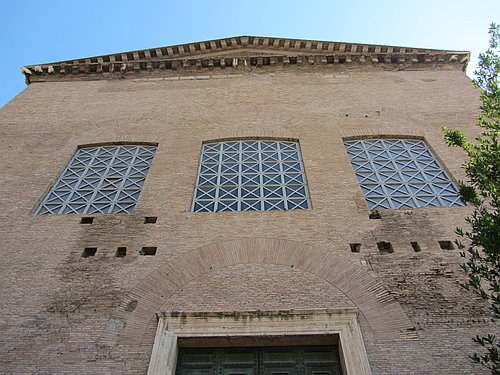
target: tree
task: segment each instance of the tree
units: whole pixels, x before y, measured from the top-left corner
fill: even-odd
[[[459,181],[459,189],[463,201],[475,206],[471,216],[467,217],[468,229],[457,228],[456,232],[460,238],[457,243],[465,262],[460,266],[468,277],[462,285],[465,289],[473,291],[486,301],[496,321],[500,316],[500,89],[499,85],[500,67],[500,26],[492,23],[489,30],[490,38],[489,50],[479,56],[479,62],[473,82],[480,90],[481,112],[476,121],[482,132],[473,142],[469,141],[461,130],[444,128],[445,139],[448,144],[463,149],[468,156],[464,166],[467,181]],[[476,336],[473,340],[484,348],[480,354],[475,353],[471,356],[472,360],[489,368],[492,374],[500,375],[500,339],[491,333],[485,336]]]

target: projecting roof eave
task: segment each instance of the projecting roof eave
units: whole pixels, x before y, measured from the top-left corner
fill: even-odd
[[[105,79],[118,75],[122,77],[158,73],[180,74],[187,72],[225,69],[250,70],[262,68],[267,70],[280,69],[290,64],[304,67],[331,66],[342,64],[353,66],[379,66],[385,69],[435,69],[445,65],[465,70],[471,54],[466,51],[453,51],[393,46],[307,40],[250,36],[234,37],[112,54],[22,67],[21,72],[25,75],[28,82],[53,80],[80,79]]]

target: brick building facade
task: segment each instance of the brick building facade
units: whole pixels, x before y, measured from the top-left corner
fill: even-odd
[[[478,95],[463,71],[470,55],[466,52],[256,37],[237,37],[21,68],[30,86],[0,110],[1,213],[0,372],[6,374],[173,374],[178,363],[178,374],[336,374],[341,367],[344,374],[482,374],[485,370],[472,364],[466,355],[476,350],[470,336],[497,330],[482,302],[460,288],[459,255],[453,247],[454,229],[471,210],[461,204],[453,184],[463,177],[464,154],[444,145],[441,126],[457,127],[471,134],[479,106]]]

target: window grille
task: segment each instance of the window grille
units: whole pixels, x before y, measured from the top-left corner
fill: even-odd
[[[194,212],[240,211],[265,210],[283,210],[306,209],[310,207],[307,185],[305,178],[300,149],[298,142],[262,140],[244,140],[208,143],[203,144],[192,208]]]
[[[346,141],[344,145],[368,205],[369,209],[384,208],[411,208],[431,206],[463,206],[462,202],[455,186],[423,140],[411,139],[370,139]]]
[[[148,145],[108,145],[110,146],[86,147],[78,149],[75,154],[36,210],[34,214],[88,214],[99,213],[103,214],[118,213],[132,213],[139,196],[156,150],[156,146]]]

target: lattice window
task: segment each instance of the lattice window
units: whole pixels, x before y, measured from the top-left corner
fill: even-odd
[[[305,209],[310,207],[308,192],[300,150],[299,143],[288,141],[254,140],[218,142],[203,144],[192,208],[193,212],[241,211],[264,210],[282,210]]]
[[[148,145],[108,145],[110,146],[88,147],[81,148],[77,151],[36,210],[34,214],[83,214],[100,213],[104,214],[115,213],[132,213],[139,196],[156,150],[156,146]]]
[[[370,139],[366,140],[345,141],[345,146],[353,168],[370,209],[381,208],[410,208],[430,206],[463,206],[462,202],[455,186],[423,140],[411,139]]]

